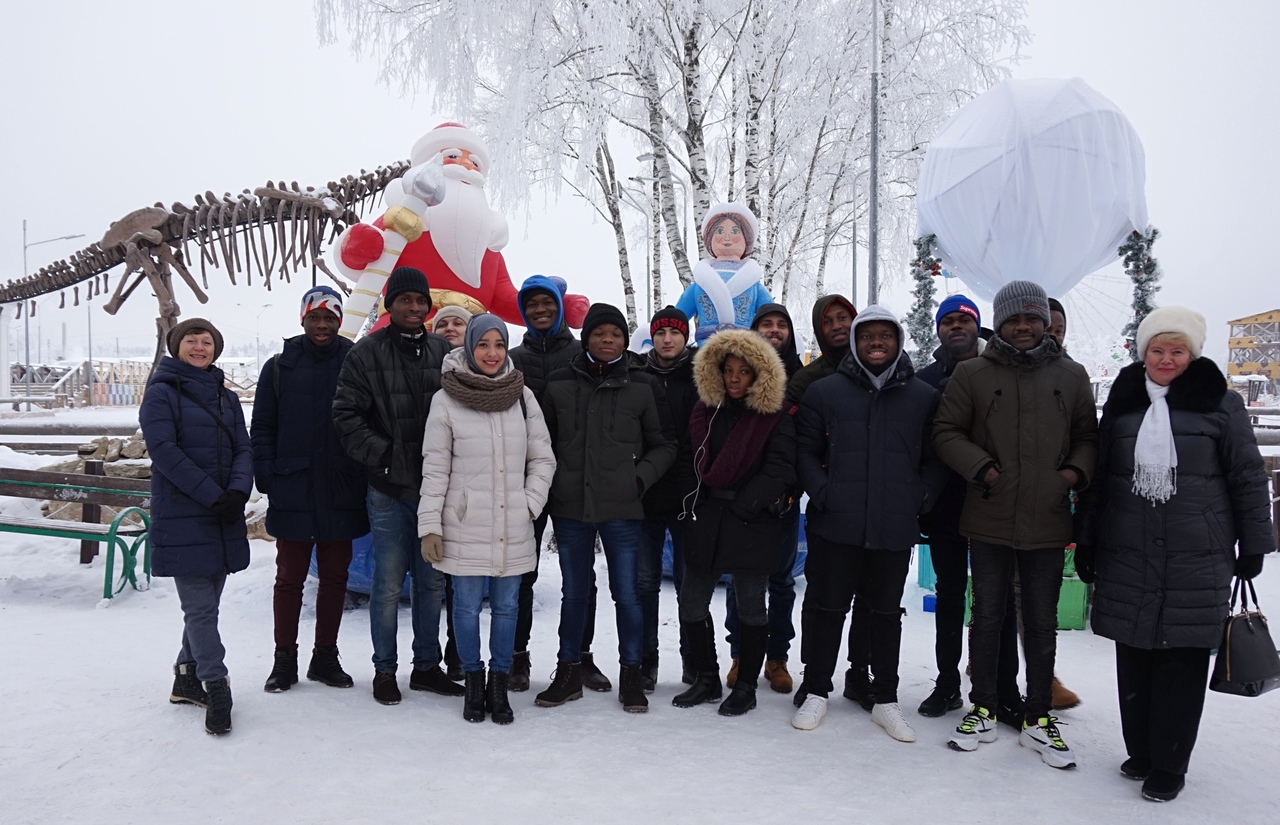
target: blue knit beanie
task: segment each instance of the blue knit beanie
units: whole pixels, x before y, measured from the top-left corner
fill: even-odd
[[[977,326],[981,329],[981,318],[980,311],[975,302],[963,294],[958,294],[947,297],[940,305],[935,316],[935,325],[940,324],[942,318],[951,313],[959,311],[971,315],[974,319]]]

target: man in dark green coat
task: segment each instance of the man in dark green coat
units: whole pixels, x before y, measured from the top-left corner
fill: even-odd
[[[1058,768],[1075,766],[1074,756],[1059,734],[1051,710],[1051,691],[1056,649],[1057,603],[1061,586],[1065,547],[1072,542],[1071,491],[1084,489],[1095,468],[1097,449],[1097,418],[1088,375],[1080,365],[1063,357],[1059,343],[1045,332],[1051,320],[1048,298],[1041,286],[1026,280],[1006,284],[993,300],[995,334],[981,355],[958,364],[946,388],[935,420],[934,445],[939,457],[968,483],[959,529],[969,539],[974,601],[970,643],[973,707],[951,738],[952,748],[968,752],[996,739],[997,657],[1010,582],[1015,564],[1021,580],[1027,688],[1020,742],[1039,751],[1045,763]]]
[[[552,684],[535,699],[540,706],[553,707],[581,697],[581,645],[597,535],[602,539],[608,563],[610,590],[616,606],[621,670],[618,697],[628,712],[647,711],[641,678],[642,648],[642,616],[637,587],[637,567],[645,491],[658,482],[677,457],[677,443],[663,432],[654,388],[648,375],[629,369],[626,357],[627,323],[620,310],[605,303],[590,308],[582,329],[583,350],[568,367],[553,374],[540,401],[558,462],[548,504],[556,534],[563,580],[558,665]]]

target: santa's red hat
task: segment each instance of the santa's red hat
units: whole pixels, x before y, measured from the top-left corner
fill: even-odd
[[[487,150],[477,134],[461,124],[454,122],[445,122],[434,128],[415,143],[411,152],[411,162],[414,167],[427,161],[437,153],[447,149],[464,149],[472,153],[478,163],[482,174],[487,175],[489,171],[490,157]]]

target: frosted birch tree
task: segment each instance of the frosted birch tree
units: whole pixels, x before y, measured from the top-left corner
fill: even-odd
[[[627,239],[643,236],[647,247],[659,232],[669,264],[685,286],[702,242],[687,237],[679,217],[687,210],[698,228],[711,204],[737,195],[761,220],[756,254],[775,296],[802,307],[826,281],[829,257],[867,240],[871,0],[801,0],[779,5],[756,0],[451,0],[315,0],[321,39],[346,31],[355,50],[379,60],[383,81],[429,100],[483,130],[503,168],[494,178],[495,195],[508,208],[518,207],[538,192],[554,198],[567,189],[589,201],[614,234],[629,319],[637,320]],[[1022,0],[881,0],[881,259],[887,280],[905,275],[914,233],[914,184],[927,142],[952,112],[1004,77],[1027,39]],[[648,156],[640,174],[650,179],[642,194],[658,193],[647,217],[626,205],[616,159],[623,146]]]

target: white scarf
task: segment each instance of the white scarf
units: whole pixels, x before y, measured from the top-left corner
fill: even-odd
[[[1137,436],[1134,457],[1135,468],[1132,491],[1150,500],[1154,504],[1167,502],[1176,492],[1176,471],[1178,460],[1172,432],[1169,408],[1166,399],[1169,390],[1169,386],[1160,386],[1144,375],[1147,393],[1151,403],[1145,414]]]
[[[717,313],[717,323],[721,325],[733,325],[735,321],[734,299],[761,281],[763,273],[759,264],[752,259],[744,259],[738,270],[726,281],[714,267],[715,261],[704,258],[696,264],[693,273],[693,280],[709,297]]]

